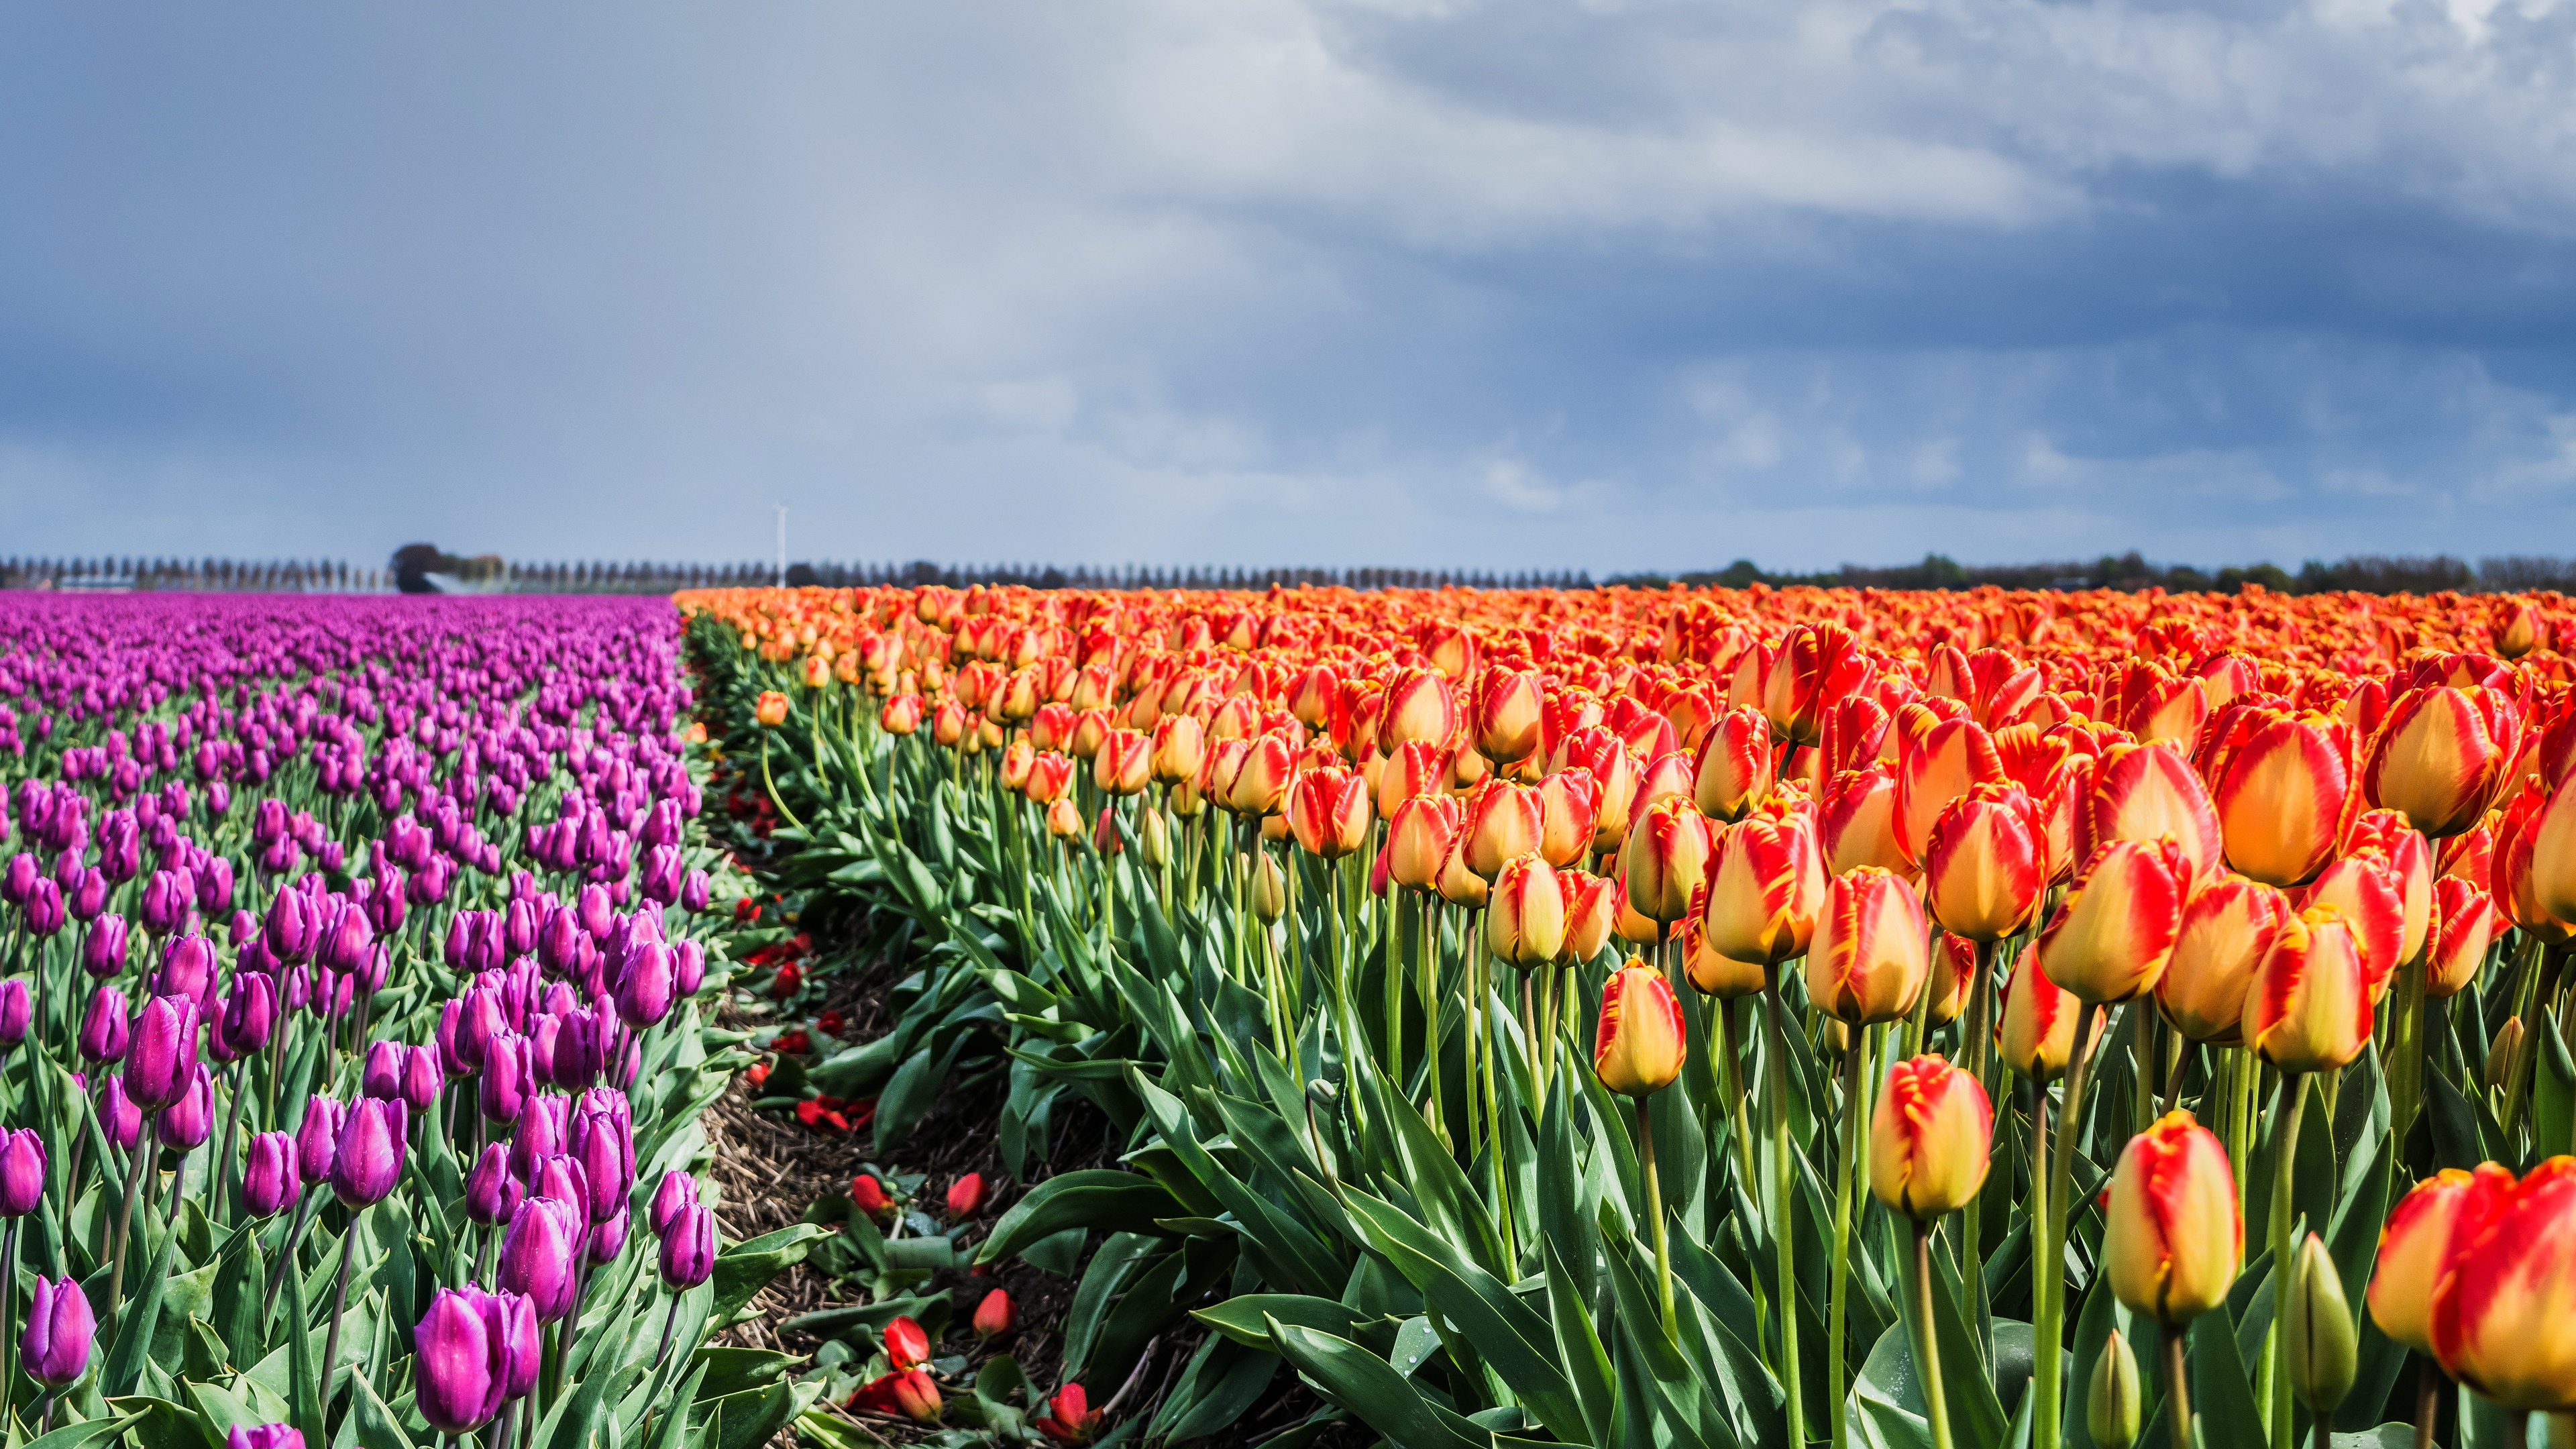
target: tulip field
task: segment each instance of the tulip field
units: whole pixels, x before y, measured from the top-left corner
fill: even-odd
[[[0,593],[0,1120],[0,1431],[10,1445],[248,1446],[745,1446],[764,1442],[810,1403],[815,1389],[782,1378],[783,1356],[709,1343],[820,1231],[809,1226],[739,1244],[718,1234],[703,1112],[751,1059],[711,1017],[728,974],[730,918],[706,907],[748,885],[700,825],[675,615],[662,600],[419,600],[163,595],[84,599]]]
[[[2121,1445],[2566,1444],[2576,1403],[2575,789],[2576,612],[2557,594],[2408,596],[1754,589],[1105,591],[926,588],[689,591],[678,598],[712,833],[757,875],[734,916],[793,909],[800,952],[745,956],[735,997],[756,1003],[754,1107],[836,1144],[858,1173],[803,1213],[840,1306],[803,1317],[800,1442],[1378,1444],[1402,1448]],[[379,1017],[424,1031],[452,979],[428,954]],[[903,1166],[965,1130],[997,1165],[952,1185]],[[1042,1322],[1016,1323],[1010,1276],[1058,1284]],[[401,1419],[403,1386],[375,1376],[353,1412]],[[306,1312],[332,1295],[327,1250],[303,1248]],[[655,1291],[631,1265],[606,1290],[621,1305]],[[865,992],[867,1031],[817,1008]],[[691,1051],[666,1020],[642,1049]],[[350,1335],[398,1341],[379,1314]]]

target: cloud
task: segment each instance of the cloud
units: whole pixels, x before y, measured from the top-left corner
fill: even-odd
[[[1814,0],[1106,0],[1088,7],[853,7],[794,0],[723,14],[647,0],[549,8],[49,7],[12,16],[0,66],[0,547],[15,551],[325,553],[369,559],[414,536],[530,557],[764,555],[777,499],[812,556],[1687,567],[1749,554],[1774,565],[2121,550],[2211,561],[2363,549],[2510,552],[2575,521],[2576,5],[2542,0]]]

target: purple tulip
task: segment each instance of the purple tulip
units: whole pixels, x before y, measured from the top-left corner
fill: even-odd
[[[364,1061],[361,1090],[363,1097],[381,1100],[392,1100],[401,1096],[401,1085],[407,1060],[412,1050],[399,1042],[379,1040],[369,1044]]]
[[[195,1001],[177,995],[155,996],[143,1005],[132,1030],[126,1069],[127,1090],[145,1109],[162,1109],[176,1102],[187,1090],[197,1060],[200,1014]]]
[[[228,1048],[237,1056],[251,1055],[265,1047],[273,1033],[278,1013],[275,985],[270,977],[254,973],[237,973],[222,1009],[218,1030]]]
[[[467,1215],[472,1222],[488,1227],[499,1226],[509,1221],[525,1194],[523,1186],[510,1170],[506,1144],[495,1142],[486,1145],[467,1178],[465,1198]]]
[[[513,958],[534,951],[542,919],[537,903],[530,899],[514,897],[509,903],[504,919],[503,940],[505,953]]]
[[[660,1271],[665,1283],[677,1292],[705,1283],[711,1275],[717,1251],[715,1220],[712,1210],[694,1199],[685,1204],[660,1232]]]
[[[641,874],[640,893],[658,906],[667,906],[677,900],[680,894],[683,876],[683,866],[680,853],[676,845],[655,845],[649,852]]]
[[[94,977],[104,978],[120,974],[126,962],[128,938],[127,924],[121,915],[112,912],[99,914],[86,929],[82,947],[82,964],[85,971]]]
[[[505,1231],[500,1252],[497,1282],[504,1291],[526,1296],[541,1322],[558,1322],[573,1308],[577,1255],[585,1231],[577,1209],[551,1198],[531,1195],[520,1202]]]
[[[683,1170],[673,1169],[667,1171],[658,1186],[647,1217],[657,1235],[668,1232],[671,1221],[684,1206],[697,1202],[699,1197],[699,1186],[693,1175]]]
[[[93,1065],[124,1060],[128,1050],[130,1033],[130,1001],[123,989],[102,983],[94,990],[77,1039],[77,1048],[81,1056]]]
[[[588,1219],[591,1193],[587,1175],[580,1160],[568,1154],[556,1154],[540,1159],[528,1181],[528,1195],[551,1198],[574,1208]]]
[[[596,942],[604,938],[609,931],[614,913],[614,906],[609,893],[603,885],[595,883],[584,886],[578,897],[576,909],[578,925]]]
[[[270,906],[264,929],[265,938],[271,951],[283,962],[301,964],[312,960],[321,936],[324,923],[314,902],[301,890],[281,890]],[[272,799],[262,801],[262,817],[266,818],[268,806],[277,803]]]
[[[683,879],[678,902],[683,909],[693,914],[702,913],[707,909],[711,894],[711,883],[707,874],[703,869],[692,868]]]
[[[508,1029],[500,992],[489,986],[477,986],[468,991],[457,1003],[459,1012],[456,1033],[456,1055],[471,1067],[478,1069],[487,1056],[490,1041]]]
[[[162,965],[151,987],[157,994],[181,996],[200,1003],[201,1012],[213,1001],[218,959],[213,943],[201,936],[191,934],[172,938],[163,952]]]
[[[32,1129],[15,1129],[0,1138],[0,1216],[19,1217],[31,1212],[41,1203],[47,1168],[47,1154],[40,1138]]]
[[[595,1107],[577,1106],[571,1117],[568,1132],[571,1155],[581,1163],[589,1187],[588,1212],[593,1223],[625,1215],[636,1172],[631,1141],[619,1117]]]
[[[538,1095],[531,1042],[524,1038],[505,1032],[497,1034],[486,1044],[485,1066],[478,1079],[478,1107],[487,1120],[504,1123],[518,1123],[528,1103]]]
[[[65,923],[67,915],[59,885],[49,878],[39,878],[30,888],[22,907],[26,929],[37,937],[49,938],[59,933]]]
[[[31,1024],[32,1006],[27,982],[21,977],[0,981],[0,1051],[13,1049],[24,1041]]]
[[[400,1098],[414,1115],[430,1112],[445,1085],[445,1079],[437,1051],[427,1047],[415,1047],[407,1052],[399,1088]]]
[[[659,1023],[670,1013],[676,987],[676,972],[670,947],[658,941],[636,943],[628,948],[621,980],[616,995],[616,1011],[619,1019],[638,1031]]]
[[[530,1394],[537,1385],[542,1364],[542,1344],[538,1317],[533,1303],[522,1295],[505,1292],[499,1295],[505,1306],[505,1344],[507,1355],[505,1398],[514,1400]]]
[[[314,957],[315,963],[339,971],[348,971],[362,964],[372,953],[377,934],[364,906],[343,900],[331,912],[316,938]]]
[[[704,982],[706,957],[702,944],[692,939],[683,939],[670,945],[673,970],[673,989],[678,999],[686,999],[697,994]]]
[[[235,872],[230,860],[216,856],[207,862],[203,870],[196,873],[196,899],[199,910],[210,918],[231,907],[235,884]]]
[[[0,901],[13,906],[24,905],[36,881],[42,877],[42,867],[36,856],[22,850],[8,862],[5,872],[0,872]]]
[[[252,1135],[241,1191],[245,1211],[254,1218],[268,1218],[294,1204],[303,1184],[295,1141],[285,1132],[269,1132]]]
[[[146,930],[156,935],[168,934],[181,926],[194,903],[195,883],[184,869],[178,870],[155,870],[144,890],[140,911],[141,922]]]
[[[591,1225],[586,1244],[589,1260],[595,1266],[604,1266],[615,1262],[622,1253],[629,1235],[630,1219],[625,1213],[621,1212]]]
[[[227,938],[237,951],[245,954],[255,949],[260,953],[259,959],[268,964],[256,969],[273,971],[279,963],[267,947],[255,917],[247,909],[235,909],[228,920]]]
[[[110,1140],[120,1150],[131,1151],[140,1137],[143,1121],[143,1110],[129,1097],[121,1076],[111,1075],[105,1079],[99,1113],[103,1129]]]
[[[407,1112],[403,1101],[366,1098],[352,1105],[342,1126],[327,1180],[343,1205],[359,1209],[384,1199],[400,1179],[404,1159]]]
[[[439,1289],[414,1332],[417,1407],[432,1427],[447,1435],[461,1435],[481,1427],[497,1413],[505,1400],[509,1364],[502,1305],[496,1297],[470,1285],[462,1289]]]
[[[305,1449],[303,1437],[299,1431],[285,1424],[280,1423],[245,1427],[237,1425],[228,1430],[225,1449]]]
[[[56,1390],[79,1379],[87,1369],[94,1346],[96,1320],[79,1282],[68,1277],[55,1282],[38,1275],[29,1307],[27,1325],[20,1339],[21,1365],[30,1376]]]
[[[77,888],[67,894],[67,908],[73,917],[85,922],[96,920],[105,909],[110,883],[104,873],[93,867],[84,871]]]
[[[306,1182],[319,1183],[328,1179],[335,1164],[340,1135],[347,1118],[347,1106],[330,1096],[315,1094],[310,1099],[296,1137],[300,1178]]]
[[[202,1062],[193,1065],[190,1083],[180,1097],[157,1115],[154,1125],[156,1137],[163,1145],[183,1153],[202,1145],[211,1134],[213,1111],[211,1072]]]

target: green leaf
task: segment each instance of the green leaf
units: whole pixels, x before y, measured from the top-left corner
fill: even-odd
[[[122,1433],[141,1416],[127,1414],[57,1428],[28,1442],[23,1449],[84,1449],[113,1438]]]
[[[1549,1307],[1559,1359],[1566,1369],[1587,1427],[1590,1443],[1605,1446],[1617,1441],[1618,1382],[1606,1349],[1595,1328],[1587,1295],[1566,1269],[1552,1240],[1542,1240]]]
[[[176,1232],[165,1235],[156,1258],[127,1304],[117,1329],[114,1344],[100,1372],[101,1390],[111,1398],[130,1393],[141,1374],[143,1364],[149,1360],[179,1236]]]
[[[1273,1321],[1268,1334],[1284,1358],[1331,1400],[1382,1434],[1395,1449],[1482,1449],[1478,1444],[1447,1426],[1411,1382],[1379,1357],[1346,1340],[1328,1334]]]
[[[1235,1296],[1206,1308],[1193,1310],[1191,1316],[1230,1340],[1256,1350],[1276,1352],[1267,1329],[1271,1320],[1347,1339],[1356,1338],[1358,1326],[1367,1320],[1363,1315],[1334,1300],[1294,1294],[1256,1293]]]
[[[811,1223],[798,1223],[727,1248],[718,1256],[712,1280],[716,1290],[716,1307],[710,1322],[726,1323],[783,1269],[804,1259],[815,1241],[830,1235],[822,1228]]]
[[[977,1262],[992,1263],[1067,1228],[1113,1232],[1159,1233],[1156,1220],[1187,1215],[1187,1208],[1153,1177],[1134,1172],[1102,1168],[1062,1173],[1041,1183],[1006,1210],[976,1254]]]
[[[2267,1415],[2257,1406],[2246,1368],[2224,1313],[2211,1312],[2195,1320],[2188,1335],[2194,1417],[2205,1449],[2264,1449],[2267,1439]]]

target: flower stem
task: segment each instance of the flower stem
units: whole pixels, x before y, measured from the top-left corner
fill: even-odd
[[[1939,1361],[1931,1284],[1930,1242],[1933,1224],[1917,1219],[1913,1221],[1913,1249],[1910,1261],[1914,1314],[1916,1321],[1916,1374],[1923,1391],[1934,1449],[1951,1449],[1951,1437],[1946,1405],[1946,1389]]]
[[[2169,1411],[2168,1418],[2174,1449],[2194,1449],[2193,1416],[2190,1399],[2182,1329],[2172,1324],[2163,1324],[2160,1329],[2167,1381]],[[2274,1440],[2285,1445],[2287,1440]]]
[[[331,1383],[341,1331],[345,1302],[358,1234],[362,1225],[365,1208],[361,1207],[354,1211],[342,1239],[342,1250],[324,1356],[320,1371],[321,1399],[326,1415],[331,1398]]]
[[[793,828],[804,830],[802,823],[784,803],[776,791],[769,764],[769,736],[765,731],[762,738],[761,767],[765,789],[778,812]]]
[[[1835,1188],[1835,1224],[1830,1267],[1828,1345],[1828,1380],[1831,1440],[1836,1449],[1847,1443],[1845,1367],[1847,1363],[1846,1332],[1853,1184],[1858,1158],[1858,1138],[1862,1129],[1861,1092],[1866,1070],[1869,1029],[1857,1025],[1847,1028],[1843,1088],[1844,1120]]]
[[[155,1151],[153,1118],[147,1117],[140,1125],[134,1146],[130,1154],[131,1164],[111,1254],[111,1274],[107,1304],[113,1322],[121,1321],[121,1290],[125,1259],[136,1202],[140,1196],[144,1175]],[[113,1343],[115,1335],[111,1332],[108,1340]]]
[[[2276,1148],[2274,1188],[2269,1210],[2269,1235],[2276,1302],[2285,1302],[2289,1283],[2288,1260],[2292,1215],[2291,1194],[2305,1102],[2305,1073],[2286,1071],[2281,1074],[2284,1105]],[[2270,1326],[2267,1361],[2270,1378],[2270,1443],[2286,1446],[2292,1444],[2293,1422],[2291,1386],[2286,1369],[2285,1314],[2276,1312]]]
[[[1669,1341],[1678,1342],[1677,1314],[1670,1273],[1666,1217],[1661,1192],[1650,1113],[1651,1096],[1637,1098],[1638,1145],[1647,1207],[1652,1219],[1652,1238],[1656,1254],[1659,1298],[1665,1333]]]
[[[1792,1449],[1805,1443],[1802,1396],[1799,1371],[1797,1295],[1794,1260],[1794,1232],[1790,1223],[1794,1203],[1786,1075],[1787,1031],[1781,995],[1780,968],[1773,967],[1765,989],[1772,1040],[1766,1075],[1772,1115],[1773,1238],[1775,1245],[1779,1295],[1779,1375],[1786,1397],[1787,1437]]]
[[[2058,1150],[2048,1165],[2048,1184],[2032,1223],[2036,1244],[2033,1279],[2035,1304],[2034,1427],[2033,1444],[2059,1443],[2063,1354],[2064,1248],[2072,1158],[2076,1155],[2094,1019],[2101,1008],[2087,1002],[2079,1008],[2058,1125]]]

